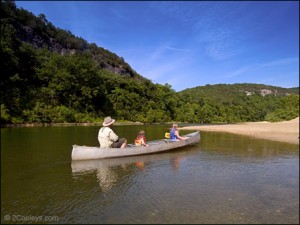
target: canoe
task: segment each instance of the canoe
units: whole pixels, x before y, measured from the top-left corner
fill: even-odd
[[[150,141],[146,143],[150,146],[136,146],[133,144],[128,144],[126,148],[105,148],[85,146],[73,145],[71,156],[71,160],[81,160],[100,159],[107,158],[122,157],[149,154],[157,153],[171,150],[191,145],[198,143],[200,140],[200,133],[201,132],[197,131],[189,134],[183,135],[182,136],[187,138],[187,140],[177,141],[172,141],[169,139],[165,139]]]

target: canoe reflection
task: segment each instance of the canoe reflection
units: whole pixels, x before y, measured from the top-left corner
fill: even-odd
[[[149,167],[151,167],[150,165],[158,161],[165,160],[169,161],[170,168],[176,171],[180,169],[180,160],[186,156],[186,152],[177,152],[175,153],[166,153],[149,155],[118,158],[101,159],[93,160],[80,160],[71,162],[72,173],[74,178],[77,178],[92,173],[96,174],[99,184],[102,190],[105,191],[109,190],[119,180],[121,175],[127,174],[133,172],[134,168],[143,171]]]

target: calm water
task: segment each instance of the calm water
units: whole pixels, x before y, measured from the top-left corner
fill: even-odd
[[[213,224],[220,223],[259,224],[263,223],[276,224],[299,224],[299,146],[295,145],[223,133],[201,132],[200,144],[165,153],[113,159],[70,162],[72,144],[98,146],[97,135],[99,127],[94,126],[86,127],[69,127],[8,128],[1,128],[1,223],[12,224],[29,224],[36,223],[51,224],[100,223],[104,224],[123,223],[127,224],[164,223],[199,223]],[[162,138],[168,126],[160,125],[151,126],[113,126],[116,133],[127,138],[131,144],[140,128],[144,129],[148,140]],[[190,131],[181,131],[182,135]]]

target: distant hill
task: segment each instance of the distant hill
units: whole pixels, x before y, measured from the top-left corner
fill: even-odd
[[[218,101],[224,102],[228,102],[240,95],[245,94],[249,96],[256,94],[263,96],[270,95],[281,97],[283,96],[287,96],[291,94],[295,94],[299,95],[299,87],[289,88],[285,88],[274,86],[261,84],[245,83],[238,83],[236,84],[220,84],[200,86],[192,88],[189,88],[179,92],[180,95],[185,98],[188,96],[191,101],[196,101],[200,98],[209,98],[214,99]]]

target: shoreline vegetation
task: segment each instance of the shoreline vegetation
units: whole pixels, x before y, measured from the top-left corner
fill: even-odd
[[[266,139],[276,141],[284,142],[294,144],[299,144],[299,117],[288,121],[276,122],[265,122],[267,121],[260,122],[250,122],[231,124],[210,125],[190,126],[185,126],[178,129],[185,130],[196,130],[200,131],[221,132],[227,132],[242,135],[253,136],[251,137]],[[1,128],[18,127],[32,127],[65,126],[102,126],[102,122],[93,122],[89,123],[42,123],[20,124],[15,124],[11,125],[1,126]],[[123,121],[119,121],[114,124],[117,125],[142,125],[145,123],[137,122]]]
[[[70,123],[66,122],[64,123],[31,123],[13,124],[6,124],[1,126],[1,128],[6,128],[23,127],[56,127],[78,126],[102,126],[102,122],[94,122],[76,123]],[[129,121],[119,122],[117,121],[113,124],[116,125],[143,125],[143,123],[139,122],[133,122]]]
[[[267,121],[259,122],[249,122],[233,124],[215,125],[188,126],[179,128],[182,130],[194,130],[214,132],[225,132],[237,134],[242,135],[253,136],[251,137],[266,139],[276,141],[289,143],[294,144],[299,144],[299,117],[288,121],[276,122],[265,122]]]

